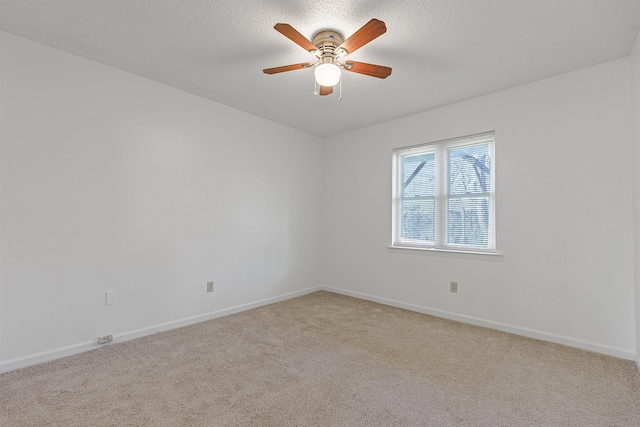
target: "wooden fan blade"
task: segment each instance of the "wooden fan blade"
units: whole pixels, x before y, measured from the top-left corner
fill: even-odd
[[[372,19],[341,44],[336,50],[341,48],[346,50],[349,55],[358,49],[386,32],[386,27],[384,22],[376,19]]]
[[[324,86],[320,86],[319,96],[325,96],[330,94],[333,93],[333,87],[329,86],[329,87]]]
[[[276,30],[300,46],[304,49],[308,51],[312,51],[317,50],[317,47],[289,24],[279,23],[274,26],[275,31]]]
[[[283,66],[265,69],[263,71],[264,73],[269,74],[274,74],[289,71],[300,69],[307,68],[311,66],[311,63],[307,62],[306,63],[302,63]]]
[[[351,66],[350,68],[344,68],[348,71],[366,75],[383,79],[387,77],[391,74],[392,70],[390,67],[383,66],[353,61],[346,61],[344,65]]]

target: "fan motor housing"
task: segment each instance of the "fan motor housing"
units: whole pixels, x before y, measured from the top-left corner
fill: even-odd
[[[332,30],[326,30],[317,33],[313,38],[312,42],[319,50],[324,51],[324,46],[330,46],[334,49],[343,43],[343,38],[341,34],[336,31]]]

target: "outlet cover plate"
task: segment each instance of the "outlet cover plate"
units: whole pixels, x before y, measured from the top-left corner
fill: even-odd
[[[116,291],[114,290],[112,291],[107,291],[105,294],[105,305],[112,305],[116,304]]]
[[[214,290],[214,283],[213,281],[209,281],[208,283],[207,281],[207,292],[213,292]]]
[[[458,283],[456,282],[450,282],[450,292],[455,293],[457,293],[458,289]]]

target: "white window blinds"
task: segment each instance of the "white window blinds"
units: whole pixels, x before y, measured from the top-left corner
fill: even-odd
[[[393,232],[393,246],[422,247],[450,250],[495,252],[495,173],[494,134],[490,133],[394,150]]]

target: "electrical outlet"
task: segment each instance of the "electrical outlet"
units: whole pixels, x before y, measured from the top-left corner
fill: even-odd
[[[213,281],[209,281],[208,283],[207,281],[207,292],[209,293],[214,291],[214,283]]]
[[[456,282],[450,282],[450,292],[455,293],[457,293],[458,289],[458,283]]]
[[[112,291],[107,291],[105,294],[105,305],[111,305],[116,304],[116,291],[114,290]]]

